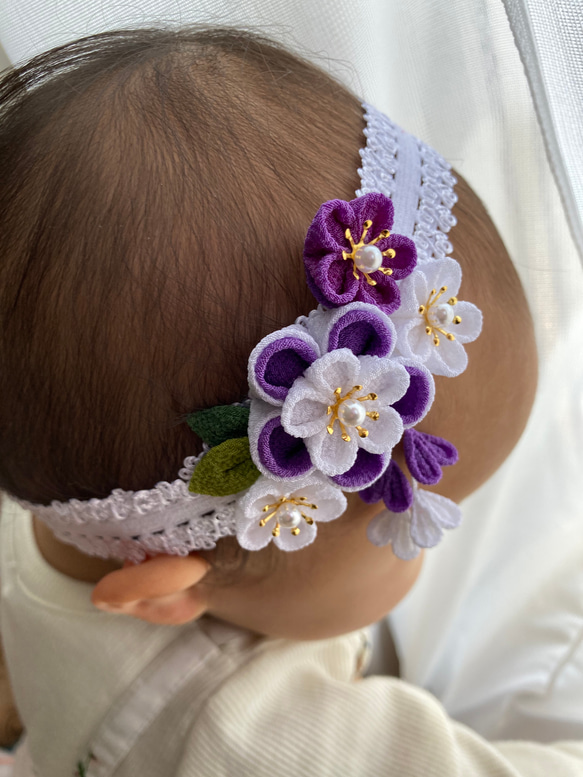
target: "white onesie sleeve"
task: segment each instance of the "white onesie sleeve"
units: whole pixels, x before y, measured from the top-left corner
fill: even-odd
[[[583,743],[568,742],[549,745],[525,742],[488,742],[465,726],[450,719],[442,707],[429,693],[394,678],[375,677],[347,682],[347,674],[354,665],[354,648],[347,639],[320,643],[269,643],[264,651],[240,670],[210,699],[191,732],[179,777],[274,777],[316,777],[350,775],[391,775],[402,777],[578,777],[583,774]]]

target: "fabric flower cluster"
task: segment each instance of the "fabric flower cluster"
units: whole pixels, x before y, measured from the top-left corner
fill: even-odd
[[[224,466],[213,481],[246,484],[238,499],[237,537],[241,546],[255,551],[272,541],[283,550],[296,550],[314,541],[318,522],[334,520],[346,509],[343,491],[358,491],[365,502],[384,501],[386,508],[369,525],[369,539],[380,546],[391,541],[395,554],[408,559],[439,541],[443,530],[459,524],[459,508],[444,497],[419,489],[418,484],[434,485],[441,477],[441,468],[455,463],[458,454],[451,442],[413,430],[429,411],[435,395],[434,374],[455,377],[465,369],[467,361],[464,345],[477,337],[481,329],[481,313],[473,304],[457,301],[462,271],[453,259],[431,260],[418,267],[415,243],[406,236],[391,234],[394,204],[381,193],[369,193],[350,202],[334,200],[322,204],[306,235],[304,258],[307,282],[319,305],[310,315],[265,337],[252,351],[248,365],[249,397],[248,437],[238,437],[236,451],[221,438],[214,460]],[[412,484],[391,457],[394,446],[401,441]]]

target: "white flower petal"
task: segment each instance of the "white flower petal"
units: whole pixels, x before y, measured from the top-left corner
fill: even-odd
[[[342,474],[352,467],[356,459],[358,447],[358,432],[353,433],[349,442],[342,439],[338,422],[334,426],[334,432],[331,436],[327,431],[306,439],[305,442],[313,465],[325,475],[332,476]]]
[[[333,486],[320,475],[314,473],[303,478],[290,479],[284,483],[267,477],[261,477],[239,498],[237,514],[237,535],[240,545],[249,550],[257,550],[267,545],[272,539],[279,548],[286,551],[297,550],[313,542],[316,535],[316,526],[303,521],[298,535],[293,535],[289,529],[281,527],[279,536],[274,538],[272,532],[276,524],[273,517],[263,528],[258,524],[266,515],[265,507],[276,504],[282,497],[305,501],[306,505],[298,505],[302,513],[317,522],[327,522],[337,518],[346,510],[346,498],[338,487]],[[309,505],[316,504],[315,510]]]
[[[258,524],[262,516],[248,516],[241,514],[237,520],[236,534],[238,543],[246,550],[255,551],[267,546],[272,539],[272,529],[268,523],[263,528]]]
[[[451,342],[444,337],[440,337],[440,344],[437,346],[433,346],[429,357],[424,364],[433,374],[449,377],[456,377],[466,369],[468,361],[468,357],[462,344],[456,340]]]
[[[315,523],[310,525],[305,522],[301,522],[299,535],[295,535],[289,530],[281,528],[279,536],[273,539],[274,543],[280,550],[287,551],[292,551],[299,550],[310,544],[315,540],[317,533],[317,527]]]
[[[357,383],[360,370],[359,359],[348,349],[338,349],[324,355],[311,365],[304,374],[305,379],[313,385],[317,392],[322,392],[322,399],[329,404],[333,403],[334,392],[339,386],[342,390],[343,395]]]
[[[329,396],[321,390],[317,390],[310,381],[304,378],[300,378],[295,381],[287,396],[282,409],[282,424],[285,430],[294,437],[307,438],[325,430],[328,423],[328,407],[334,400],[334,395]]]
[[[433,347],[433,338],[425,332],[426,324],[424,317],[418,315],[418,320],[416,324],[408,329],[406,333],[406,345],[402,344],[398,339],[398,347],[401,354],[407,358],[413,358],[425,363],[431,355]]]
[[[369,433],[367,437],[362,438],[358,437],[358,444],[363,448],[371,453],[378,454],[386,453],[389,456],[393,448],[399,441],[403,434],[403,425],[401,417],[392,407],[386,407],[379,410],[379,417],[377,421],[367,418],[365,427]]]
[[[339,308],[327,310],[320,306],[315,310],[310,312],[309,316],[305,318],[305,325],[308,332],[314,339],[317,343],[322,354],[327,352],[328,337],[329,331],[346,306]]]
[[[460,324],[456,324],[450,325],[449,329],[455,336],[458,341],[463,344],[474,341],[479,335],[481,331],[483,318],[480,310],[474,304],[460,300],[454,307],[455,316],[460,316],[461,320]]]
[[[421,489],[416,489],[415,498],[412,509],[411,536],[416,544],[425,548],[434,547],[442,539],[443,529],[449,529],[456,528],[461,523],[461,510],[454,502],[438,494]]]
[[[314,503],[317,507],[316,511],[312,509],[307,505],[302,511],[318,522],[328,522],[334,520],[342,515],[346,509],[347,503],[346,497],[339,488],[332,485],[327,481],[318,478],[318,482],[313,485],[303,486],[295,490],[292,496],[299,497],[305,497],[307,503]],[[317,478],[314,474],[313,479]]]
[[[410,382],[410,377],[403,365],[395,358],[387,357],[380,359],[368,356],[359,357],[361,367],[359,381],[363,386],[363,393],[375,392],[379,399],[366,401],[366,409],[370,410],[393,404],[405,394]]]
[[[402,281],[398,282],[401,298],[401,306],[390,316],[397,326],[401,320],[418,316],[418,309],[421,304],[425,304],[431,290],[431,288],[428,284],[425,274],[420,266],[418,266],[407,278]]]
[[[411,560],[417,557],[420,551],[419,547],[415,545],[410,536],[410,516],[408,511],[397,515],[385,509],[372,519],[367,528],[367,536],[373,545],[381,547],[391,543],[394,555],[403,560]]]
[[[433,288],[437,291],[443,286],[447,286],[447,291],[440,300],[447,302],[448,299],[457,295],[461,286],[462,276],[461,268],[458,262],[450,257],[432,261],[425,263],[419,271],[424,273],[426,280],[427,288],[430,293]],[[426,304],[428,298],[419,300],[419,304]]]

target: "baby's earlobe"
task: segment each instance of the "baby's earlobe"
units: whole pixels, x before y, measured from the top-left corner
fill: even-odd
[[[91,598],[94,605],[99,609],[109,612],[129,615],[155,624],[182,624],[200,617],[207,609],[206,598],[196,585],[204,578],[211,566],[206,561],[194,553],[188,557],[166,556],[158,556],[136,565],[126,562],[123,568],[110,573],[100,580],[94,589]]]

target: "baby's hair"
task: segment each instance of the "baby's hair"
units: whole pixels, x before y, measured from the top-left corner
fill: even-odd
[[[362,110],[357,99],[325,73],[262,37],[230,29],[141,30],[100,34],[57,48],[6,74],[0,86],[0,488],[33,503],[106,496],[114,489],[148,489],[161,480],[174,480],[185,456],[198,452],[199,441],[183,421],[186,414],[198,408],[236,401],[245,395],[247,355],[262,336],[315,307],[303,275],[302,250],[306,229],[322,201],[334,198],[351,199],[358,186],[359,149],[364,143]]]

